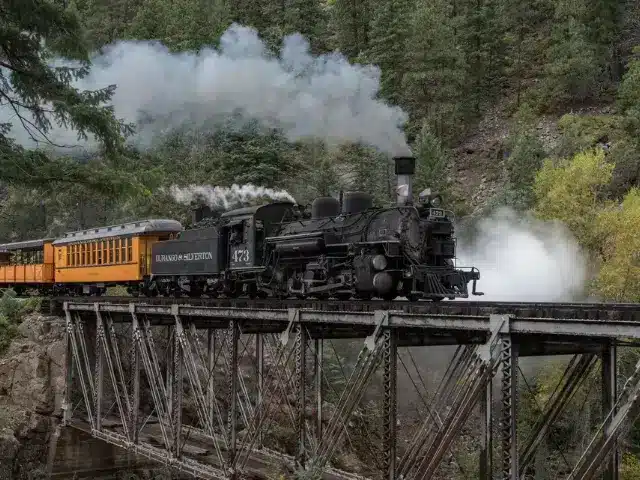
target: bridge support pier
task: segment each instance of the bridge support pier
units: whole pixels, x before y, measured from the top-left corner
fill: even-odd
[[[502,439],[502,469],[501,480],[519,480],[518,455],[517,427],[518,381],[518,346],[512,342],[511,334],[503,334],[501,341],[501,350],[502,384],[501,388],[502,400],[502,417],[501,421]]]
[[[257,363],[257,401],[256,405],[259,406],[263,405],[264,399],[264,336],[257,332],[256,337],[256,354],[255,352]],[[262,431],[258,431],[256,439],[256,449],[262,449],[263,445],[263,435]],[[212,380],[212,389],[213,387],[213,378]]]
[[[383,331],[383,380],[384,384],[383,413],[383,435],[384,471],[388,480],[394,480],[396,471],[397,421],[397,333],[388,328]]]
[[[295,350],[296,362],[296,380],[297,402],[297,410],[296,427],[298,439],[297,458],[297,462],[300,468],[304,469],[307,455],[306,448],[306,439],[307,435],[306,422],[306,376],[307,336],[306,325],[299,323],[296,326]]]
[[[604,346],[601,356],[602,364],[602,407],[603,417],[612,411],[614,416],[617,412],[616,403],[618,398],[617,379],[617,347],[609,343]],[[608,458],[606,467],[604,469],[603,480],[619,480],[619,456],[617,442],[614,440],[611,454]],[[610,425],[609,421],[606,425]]]
[[[486,385],[484,389],[484,394],[481,400],[482,432],[482,441],[480,455],[480,465],[479,470],[480,480],[492,480],[493,476],[493,429],[492,400],[493,402],[492,387],[493,383],[491,378]]]
[[[228,378],[228,393],[227,397],[228,401],[227,442],[228,453],[227,460],[229,465],[233,465],[236,459],[237,425],[237,407],[238,385],[238,350],[239,328],[237,321],[230,320],[227,332],[228,362],[229,367]]]
[[[323,339],[319,338],[315,338],[314,372],[316,404],[316,420],[315,433],[317,441],[322,437],[323,400],[323,381],[324,377],[323,370],[324,346]]]

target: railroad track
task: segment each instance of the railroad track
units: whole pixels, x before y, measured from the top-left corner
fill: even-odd
[[[141,298],[121,296],[117,297],[56,297],[43,299],[43,308],[48,304],[51,312],[62,309],[64,302],[75,303],[110,303],[114,304],[133,303],[152,305],[166,305],[177,304],[217,308],[245,308],[261,310],[279,310],[293,308],[329,311],[358,311],[391,310],[417,314],[434,314],[472,316],[484,316],[492,314],[511,314],[519,317],[536,318],[563,318],[613,321],[618,320],[640,322],[640,303],[573,303],[465,301],[420,302],[371,300],[365,301],[278,299],[216,298],[177,298],[169,297]]]

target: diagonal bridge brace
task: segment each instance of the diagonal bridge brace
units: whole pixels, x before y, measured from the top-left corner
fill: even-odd
[[[555,390],[552,396],[548,401],[534,426],[525,446],[523,451],[520,456],[519,465],[519,475],[524,478],[526,468],[534,459],[537,449],[548,430],[558,416],[564,409],[584,381],[592,370],[596,362],[596,354],[581,354],[573,356],[567,366],[559,383],[560,388]]]
[[[299,314],[298,309],[289,309],[289,322],[286,328],[280,335],[280,341],[276,350],[272,355],[273,362],[270,369],[262,374],[263,379],[275,372],[276,378],[274,382],[269,382],[262,387],[258,400],[254,406],[253,413],[246,427],[246,435],[229,467],[235,471],[242,471],[246,466],[255,445],[261,443],[261,437],[273,420],[268,414],[279,390],[289,383],[286,373],[286,366],[296,350],[297,341],[291,342],[291,332],[296,325],[297,337],[300,333]]]
[[[388,311],[375,311],[376,325],[374,332],[365,339],[364,345],[358,356],[355,367],[337,404],[336,409],[322,435],[312,452],[311,458],[306,474],[313,478],[318,478],[333,454],[346,431],[347,420],[361,399],[373,373],[382,359],[385,348],[389,348],[393,345],[389,340],[391,334],[390,329]]]
[[[427,417],[421,429],[416,433],[409,450],[398,466],[398,478],[432,478],[443,457],[450,447],[461,426],[465,423],[500,363],[501,345],[500,334],[508,332],[509,315],[491,315],[491,335],[487,342],[474,350],[468,349],[458,359],[445,385],[445,389],[452,388],[445,396],[453,401],[447,413],[441,421],[433,422],[431,416]],[[460,372],[461,381],[452,382],[456,372]],[[430,434],[434,423],[439,430],[430,438]]]
[[[122,427],[125,436],[130,442],[134,442],[134,437],[129,428],[137,428],[132,422],[133,417],[131,404],[127,388],[127,383],[125,378],[113,323],[109,318],[106,327],[99,309],[99,304],[95,303],[94,305],[96,316],[98,345],[97,348],[102,348],[102,352],[96,351],[96,355],[104,355],[113,391],[116,401],[122,423]],[[98,424],[98,429],[100,429],[99,416],[99,410],[96,408]]]
[[[190,386],[193,392],[196,405],[196,410],[199,422],[204,428],[206,433],[211,439],[215,449],[218,460],[223,469],[226,467],[226,462],[219,445],[213,422],[211,416],[207,410],[207,401],[198,372],[198,366],[195,360],[192,349],[193,341],[183,327],[182,321],[178,313],[177,305],[174,305],[172,309],[175,323],[175,334],[182,353],[182,357]],[[218,420],[219,427],[224,431],[224,426],[220,409],[217,400],[214,395],[213,399],[216,416]]]
[[[151,335],[150,327],[146,319],[141,326],[136,313],[135,304],[130,304],[130,313],[132,317],[133,335],[136,348],[142,361],[142,365],[146,375],[157,414],[164,442],[167,449],[171,449],[174,456],[177,452],[174,444],[177,437],[171,416],[171,408],[169,404],[169,395],[165,386],[162,380],[162,376],[153,340]]]
[[[633,373],[627,380],[617,401],[602,423],[592,440],[571,473],[565,480],[587,480],[595,478],[608,464],[605,459],[613,453],[617,439],[628,431],[631,425],[640,413],[640,360],[638,362]]]

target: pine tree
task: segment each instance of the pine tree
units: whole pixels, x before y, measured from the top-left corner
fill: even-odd
[[[272,23],[279,23],[274,21],[274,16],[264,14],[269,12],[269,6],[272,5],[278,8],[282,7],[284,0],[280,0],[276,2],[271,2],[268,0],[236,0],[233,2],[224,2],[228,6],[231,21],[235,22],[247,27],[251,27],[255,29],[259,32],[263,32],[269,28]]]
[[[621,36],[622,19],[628,8],[622,0],[592,0],[588,5],[585,17],[589,42],[594,45],[594,55],[603,71],[602,79],[603,83],[617,82],[621,79],[623,68],[619,43]]]
[[[575,101],[583,101],[598,95],[597,83],[601,70],[594,45],[589,38],[589,32],[585,20],[588,9],[588,0],[561,0],[556,3],[549,47],[546,52],[546,57],[543,72],[543,81],[538,90],[540,106],[552,106],[556,107]]]
[[[319,53],[326,49],[327,17],[327,13],[320,0],[284,0],[283,30],[283,34],[300,33],[310,42],[312,53]]]
[[[504,6],[501,0],[458,0],[456,4],[456,35],[457,41],[465,57],[466,73],[466,88],[464,99],[465,115],[469,121],[478,117],[486,106],[491,104],[501,91],[506,79],[505,72],[506,64],[505,23]]]
[[[76,8],[83,20],[91,47],[98,48],[117,40],[121,40],[127,37],[129,28],[144,0],[75,0],[70,4],[69,8]]]
[[[197,50],[205,46],[215,45],[223,31],[229,26],[229,13],[223,0],[217,0],[205,3],[200,0],[144,0],[127,31],[128,36],[138,39],[158,40],[174,51]]]
[[[544,51],[544,41],[550,33],[549,20],[552,16],[554,7],[550,0],[531,0],[526,2],[516,1],[506,2],[504,12],[506,28],[506,34],[505,38],[507,75],[511,76],[516,93],[516,106],[520,107],[526,87],[526,80],[539,74],[540,67],[545,58],[539,53]]]
[[[450,154],[436,135],[435,136],[426,123],[422,129],[417,139],[414,151],[417,161],[416,169],[415,194],[426,188],[430,188],[432,192],[446,195],[450,193],[451,186],[450,177],[451,158]]]
[[[330,28],[334,32],[333,36],[329,41],[330,48],[339,50],[350,59],[354,59],[364,52],[368,46],[370,41],[370,25],[371,11],[374,4],[373,0],[328,0],[330,11]]]
[[[363,56],[367,62],[377,65],[381,70],[381,83],[380,94],[394,104],[398,104],[402,95],[401,86],[404,75],[407,69],[407,54],[410,31],[407,27],[415,8],[415,2],[411,0],[389,0],[375,5],[370,29],[371,37],[367,50]]]
[[[341,146],[334,154],[334,161],[337,166],[336,170],[342,174],[344,185],[350,190],[364,191],[373,195],[375,201],[379,204],[386,204],[391,197],[391,191],[396,186],[391,184],[390,169],[390,159],[385,155],[380,154],[372,149],[362,145],[350,144]]]
[[[462,92],[465,82],[464,57],[456,42],[456,29],[454,21],[454,12],[452,4],[446,0],[425,1],[420,2],[411,22],[409,43],[412,47],[407,50],[407,60],[408,70],[404,77],[402,85],[405,101],[412,119],[411,135],[417,135],[424,119],[428,122],[433,133],[444,140],[449,141],[454,138],[460,125]]]
[[[104,181],[104,177],[95,179],[76,162],[65,159],[52,160],[41,150],[26,150],[9,136],[17,129],[24,129],[35,141],[51,145],[47,135],[53,122],[75,129],[81,138],[87,138],[87,134],[93,134],[102,144],[105,153],[111,160],[121,154],[125,135],[131,132],[131,126],[124,125],[115,118],[111,109],[102,105],[113,95],[115,86],[93,92],[79,91],[70,84],[76,78],[81,78],[88,73],[89,55],[78,16],[55,2],[34,0],[4,1],[2,22],[0,28],[0,109],[4,116],[12,111],[9,121],[0,124],[0,181],[49,185],[54,181]],[[54,55],[81,63],[79,67],[52,67],[47,63]]]

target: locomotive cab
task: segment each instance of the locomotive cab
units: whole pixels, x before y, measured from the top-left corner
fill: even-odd
[[[220,218],[227,222],[225,226],[229,240],[227,254],[229,270],[237,270],[262,268],[263,263],[265,238],[269,236],[286,215],[292,213],[294,204],[288,202],[277,202],[259,206],[241,208],[224,213]]]

